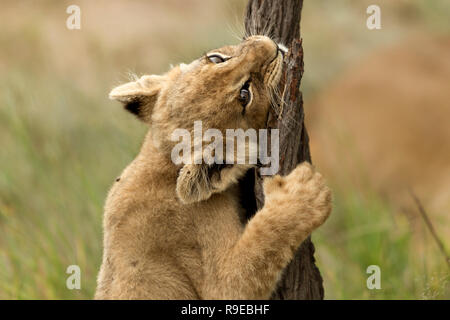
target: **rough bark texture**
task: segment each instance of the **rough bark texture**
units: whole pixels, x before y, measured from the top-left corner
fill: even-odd
[[[303,72],[303,50],[300,35],[300,20],[303,0],[249,0],[245,16],[245,28],[247,34],[261,34],[268,35],[274,40],[287,46],[289,51],[284,60],[285,65],[284,72],[280,85],[280,91],[285,103],[280,105],[278,114],[271,114],[267,124],[267,128],[278,128],[280,132],[280,174],[286,175],[300,163],[304,161],[311,161],[308,140],[308,136],[304,123],[303,101],[300,89],[300,84]],[[323,299],[324,294],[321,275],[315,264],[314,253],[314,245],[308,237],[299,248],[294,259],[285,270],[277,289],[273,294],[272,299]],[[262,190],[262,179],[256,171],[251,171],[241,183],[241,190],[247,190],[243,195],[246,199],[247,218],[251,217],[264,204],[264,196]],[[254,186],[254,195],[248,192]]]

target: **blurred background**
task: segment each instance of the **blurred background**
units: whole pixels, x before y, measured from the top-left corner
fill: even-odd
[[[89,299],[93,297],[102,251],[102,208],[108,189],[120,172],[136,156],[147,128],[107,98],[110,88],[129,79],[129,74],[165,73],[171,64],[191,61],[210,49],[238,42],[246,0],[218,1],[185,0],[13,1],[2,0],[0,13],[0,299]],[[333,299],[450,299],[450,278],[448,261],[443,251],[450,249],[450,3],[446,0],[338,0],[305,0],[302,16],[302,33],[305,56],[305,72],[302,83],[307,125],[310,134],[313,162],[329,181],[335,193],[335,211],[323,227],[313,234],[318,264],[324,279],[325,298]],[[73,3],[81,7],[81,30],[66,29],[66,8]],[[372,3],[381,7],[382,30],[368,30],[366,9]],[[74,264],[81,267],[81,290],[68,290],[66,268]],[[366,267],[377,264],[381,269],[381,290],[368,290]],[[418,198],[443,245],[442,251],[428,228],[411,193]]]

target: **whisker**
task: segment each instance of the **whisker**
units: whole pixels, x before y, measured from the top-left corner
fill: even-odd
[[[296,125],[300,123],[300,120],[295,118],[291,113],[286,113],[284,107],[287,103],[283,99],[287,88],[286,84],[283,89],[282,95],[279,91],[279,88],[275,88],[272,92],[271,100],[271,104],[277,118],[286,128],[290,132]]]

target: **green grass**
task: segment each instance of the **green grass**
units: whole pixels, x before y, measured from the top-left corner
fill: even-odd
[[[318,248],[318,264],[324,278],[326,298],[333,299],[450,299],[450,274],[446,264],[435,243],[429,240],[419,239],[427,244],[426,250],[427,254],[420,253],[417,242],[406,217],[383,201],[377,195],[369,193],[364,194],[353,188],[349,187],[343,190],[335,188],[335,204],[333,214],[329,220],[313,237]],[[370,275],[365,272],[370,265],[376,265],[380,267],[381,273],[381,290],[368,290],[366,283],[367,279]]]
[[[26,299],[83,298],[92,297],[95,286],[95,279],[101,258],[102,216],[102,207],[109,185],[138,150],[145,129],[118,109],[114,111],[106,100],[102,102],[70,86],[61,79],[38,77],[34,79],[25,73],[16,73],[1,82],[0,115],[2,153],[0,157],[1,172],[0,177],[0,298]],[[65,288],[66,268],[72,264],[80,265],[82,273],[82,290],[71,291]],[[128,126],[139,127],[126,133]],[[112,119],[115,115],[123,121]]]

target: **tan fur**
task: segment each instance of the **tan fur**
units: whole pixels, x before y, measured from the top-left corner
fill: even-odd
[[[311,133],[311,148],[315,163],[334,184],[344,191],[355,189],[375,191],[395,206],[393,212],[406,212],[412,227],[412,233],[422,245],[424,232],[428,232],[410,194],[410,189],[418,196],[434,222],[438,234],[446,240],[450,241],[450,103],[450,36],[434,36],[430,34],[419,35],[373,52],[339,74],[335,81],[324,89],[316,99],[308,103],[308,127]]]
[[[292,258],[296,249],[311,232],[325,221],[331,210],[331,195],[322,178],[308,163],[300,165],[286,177],[277,176],[266,179],[264,185],[266,204],[245,226],[240,222],[236,183],[251,165],[229,165],[212,172],[207,164],[178,166],[171,161],[170,153],[175,143],[170,138],[172,131],[178,127],[192,131],[194,121],[202,120],[204,129],[216,128],[224,132],[226,128],[258,129],[264,126],[270,105],[270,91],[279,81],[282,58],[275,43],[267,37],[253,36],[236,46],[228,46],[214,51],[233,58],[223,63],[214,65],[205,56],[183,67],[176,67],[163,76],[147,76],[112,90],[111,97],[122,102],[141,119],[151,126],[139,155],[125,170],[110,191],[105,205],[104,222],[104,248],[103,261],[99,275],[95,299],[268,299],[274,289],[282,271]],[[252,100],[243,115],[243,106],[237,99],[241,87],[251,75]]]

